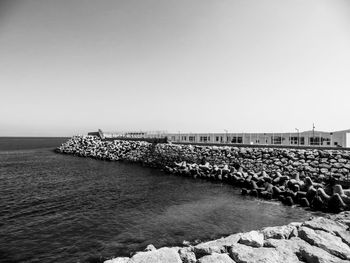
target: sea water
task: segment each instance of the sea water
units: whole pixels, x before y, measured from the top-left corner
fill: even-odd
[[[313,214],[303,209],[284,206],[277,202],[266,202],[240,195],[240,190],[229,185],[204,180],[180,177],[168,174],[156,169],[144,167],[140,165],[120,162],[110,162],[54,153],[53,149],[63,142],[65,138],[0,138],[0,262],[101,262],[105,259],[115,256],[128,256],[131,252],[144,249],[150,243],[157,247],[179,245],[185,240],[192,242],[217,238],[234,233],[256,229],[266,226],[281,225],[306,219]]]

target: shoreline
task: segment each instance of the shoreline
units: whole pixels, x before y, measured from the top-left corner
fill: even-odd
[[[140,141],[104,141],[92,136],[77,136],[70,139],[56,150],[55,152],[110,161],[125,161],[158,168],[173,175],[223,182],[223,183],[241,187],[241,193],[266,200],[276,200],[290,206],[296,205],[309,208],[313,210],[331,213],[342,213],[319,218],[317,226],[310,227],[314,222],[295,223],[278,227],[268,227],[261,230],[235,234],[227,237],[183,248],[177,247],[155,249],[152,245],[142,252],[138,252],[130,258],[126,257],[104,261],[108,263],[165,262],[203,263],[218,262],[305,262],[309,263],[320,262],[350,262],[350,235],[348,229],[350,225],[350,212],[345,210],[350,210],[350,190],[344,190],[340,182],[349,176],[350,166],[350,155],[349,151],[316,149],[252,148],[221,146],[201,146],[166,144],[156,144]],[[327,239],[333,240],[336,248],[332,250],[327,249]],[[328,229],[335,226],[342,229],[341,234]],[[271,241],[266,229],[274,233]],[[251,258],[244,258],[247,253]],[[202,245],[207,248],[201,250]],[[280,239],[284,240],[281,244]]]
[[[240,187],[243,195],[247,195],[268,200],[278,200],[287,206],[297,205],[310,208],[318,211],[336,213],[346,210],[350,210],[350,189],[344,191],[343,187],[350,187],[350,181],[345,181],[349,178],[350,166],[350,152],[340,150],[306,149],[262,148],[243,148],[224,146],[201,146],[166,144],[156,144],[140,141],[126,141],[120,140],[104,141],[92,136],[75,136],[57,148],[56,152],[111,161],[127,161],[161,169],[171,174],[182,176],[208,180],[220,181],[224,183]]]
[[[281,226],[267,227],[257,230],[235,234],[202,243],[192,246],[190,245],[182,247],[164,247],[157,249],[152,245],[148,245],[144,251],[140,251],[129,257],[117,257],[104,261],[104,263],[210,263],[218,262],[229,263],[254,263],[258,262],[273,263],[286,262],[291,263],[296,262],[317,263],[341,263],[350,262],[350,234],[349,230],[350,222],[350,212],[346,211],[339,214],[325,217],[315,217],[300,223],[296,222]]]

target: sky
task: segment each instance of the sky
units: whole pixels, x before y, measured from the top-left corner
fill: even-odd
[[[350,0],[264,0],[85,0],[0,0],[0,136],[70,136],[100,129],[107,131],[144,131],[165,130],[169,132],[284,132],[311,130],[313,122],[317,130],[331,131],[350,129]]]

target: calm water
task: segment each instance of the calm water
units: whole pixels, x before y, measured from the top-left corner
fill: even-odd
[[[299,208],[290,208],[277,203],[260,201],[239,195],[239,190],[223,184],[167,175],[160,171],[136,165],[114,162],[107,162],[56,154],[51,150],[65,139],[28,139],[0,138],[0,262],[91,262],[115,255],[127,255],[132,251],[139,250],[152,243],[156,246],[177,245],[184,240],[192,241],[196,239],[206,240],[237,232],[246,231],[270,225],[280,225],[308,218],[312,214]]]

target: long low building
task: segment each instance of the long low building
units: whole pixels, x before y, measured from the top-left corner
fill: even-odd
[[[222,143],[229,144],[274,145],[303,146],[335,147],[350,147],[350,129],[347,130],[331,132],[315,131],[310,131],[287,133],[210,133],[167,133],[168,140],[172,142],[191,143],[213,143],[218,144]]]
[[[210,143],[217,144],[234,144],[267,145],[305,146],[328,147],[350,147],[350,129],[346,130],[330,132],[316,131],[310,131],[286,133],[218,133],[168,133],[163,131],[151,132],[140,131],[136,132],[105,132],[101,131],[88,133],[91,135],[99,136],[105,139],[139,139],[162,138],[166,138],[169,142],[186,143],[201,143],[206,144]]]

